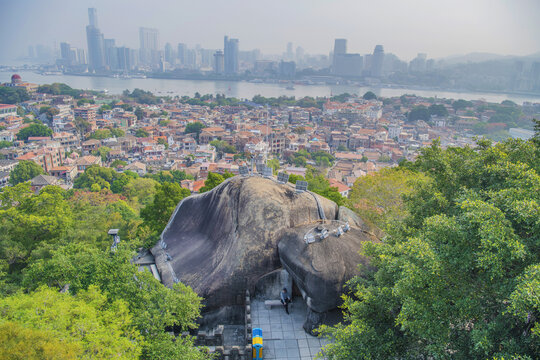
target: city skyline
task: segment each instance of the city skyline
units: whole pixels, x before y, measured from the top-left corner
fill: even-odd
[[[88,24],[87,8],[96,7],[99,14],[99,31],[116,40],[116,45],[139,49],[139,28],[156,28],[160,34],[160,50],[168,41],[175,47],[179,42],[192,46],[199,44],[204,48],[221,49],[224,34],[240,39],[241,45],[240,50],[260,49],[264,54],[285,54],[288,42],[301,47],[309,54],[329,54],[335,38],[348,38],[348,52],[364,54],[371,53],[375,45],[383,44],[387,52],[393,53],[406,60],[411,60],[419,53],[428,53],[430,57],[437,58],[472,52],[489,52],[504,55],[527,55],[540,51],[540,41],[534,35],[540,31],[540,25],[533,20],[540,11],[540,3],[528,0],[515,1],[511,5],[505,0],[488,2],[483,0],[462,8],[461,12],[449,11],[447,4],[438,4],[438,11],[433,11],[433,5],[423,0],[413,1],[423,6],[413,13],[403,12],[407,9],[396,2],[384,1],[379,5],[364,3],[354,20],[349,13],[359,9],[358,5],[349,1],[332,2],[334,8],[328,8],[329,4],[321,1],[313,1],[310,6],[301,7],[305,0],[286,5],[279,0],[264,7],[236,0],[227,3],[231,8],[242,6],[241,19],[222,4],[212,1],[205,1],[206,10],[204,22],[199,11],[202,5],[181,5],[167,1],[141,12],[144,3],[135,1],[128,8],[123,0],[112,4],[98,0],[89,2],[83,1],[72,4],[62,0],[54,0],[44,4],[28,0],[19,2],[7,0],[2,6],[8,16],[2,27],[11,28],[10,22],[17,18],[14,14],[21,14],[30,19],[29,26],[20,30],[21,36],[14,36],[13,31],[0,31],[0,42],[7,50],[0,55],[0,62],[25,54],[28,45],[45,44],[59,48],[60,42],[67,42],[79,48],[87,48],[83,24]],[[281,7],[290,10],[277,17],[274,12]],[[377,15],[377,22],[373,23],[366,14]],[[408,20],[396,18],[399,10],[403,13]],[[466,2],[458,1],[451,6],[458,8]],[[123,21],[118,26],[118,16],[121,12]],[[302,25],[305,30],[291,30]],[[304,23],[310,15],[313,21]],[[56,26],[44,25],[44,20]],[[467,32],[467,41],[462,40]],[[414,22],[420,19],[420,25]],[[264,16],[263,9],[269,16]]]

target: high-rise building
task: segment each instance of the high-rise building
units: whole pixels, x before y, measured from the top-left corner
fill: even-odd
[[[223,74],[224,70],[224,55],[223,51],[219,50],[217,50],[214,55],[214,72],[218,74]]]
[[[302,63],[304,59],[305,54],[304,49],[300,46],[299,45],[296,49],[296,62],[298,63]]]
[[[105,60],[105,65],[110,68],[116,68],[117,66],[117,54],[116,50],[115,41],[114,39],[104,39],[103,44],[104,48]]]
[[[187,48],[186,44],[180,43],[177,46],[177,56],[179,60],[180,65],[185,65],[186,59],[186,52]]]
[[[159,51],[159,32],[157,29],[140,27],[139,29],[140,45],[140,55],[142,64],[153,65],[158,64],[160,60]]]
[[[225,74],[237,74],[239,70],[239,40],[230,38],[230,40],[228,36],[224,36],[224,68]]]
[[[422,72],[426,71],[426,66],[427,54],[423,53],[418,53],[417,57],[410,62],[409,65],[409,71],[412,72]]]
[[[293,46],[292,42],[288,42],[287,45],[286,56],[286,60],[290,61],[294,59]]]
[[[343,54],[347,53],[347,40],[345,39],[335,39],[334,50],[334,54]]]
[[[280,76],[288,79],[292,79],[295,77],[296,73],[296,63],[293,61],[284,61],[282,60],[279,65],[279,72]]]
[[[336,72],[337,58],[341,55],[345,55],[347,52],[347,40],[345,39],[335,39],[333,55],[332,69],[335,74]]]
[[[76,50],[77,54],[77,62],[82,65],[87,64],[87,58],[86,53],[84,49],[78,49]]]
[[[86,28],[89,63],[89,67],[92,71],[104,69],[105,63],[104,42],[103,35],[97,26],[98,22],[97,17],[97,10],[94,8],[88,8],[89,24]]]
[[[332,67],[332,71],[335,75],[347,77],[356,77],[361,76],[363,67],[363,57],[359,54],[351,54],[347,53],[347,39],[335,39],[333,55]]]
[[[176,61],[175,60],[175,56],[172,45],[170,43],[166,43],[165,47],[165,51],[164,55],[165,57],[165,61],[172,65],[174,65]]]
[[[334,56],[334,74],[339,76],[350,77],[358,77],[362,75],[363,63],[363,57],[359,54],[349,54],[338,54]]]
[[[71,47],[69,43],[63,42],[60,44],[61,59],[64,61],[69,61],[70,57],[70,53]]]
[[[88,11],[89,21],[89,25],[93,27],[98,28],[98,22],[97,13],[97,9],[93,8],[89,8]]]
[[[371,76],[376,77],[380,77],[382,76],[382,72],[384,59],[384,50],[382,45],[376,45],[373,54],[371,66]]]

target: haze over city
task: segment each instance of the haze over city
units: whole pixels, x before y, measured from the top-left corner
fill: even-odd
[[[100,30],[123,46],[138,47],[140,26],[159,29],[161,46],[168,42],[174,44],[181,42],[191,46],[199,44],[205,48],[221,48],[224,34],[240,39],[240,50],[260,49],[263,54],[282,54],[288,42],[301,47],[309,54],[328,54],[332,49],[334,38],[347,38],[350,52],[370,53],[376,44],[384,44],[385,50],[409,61],[419,52],[427,53],[431,59],[474,52],[494,53],[504,55],[527,55],[540,52],[540,24],[537,20],[540,10],[540,2],[533,0],[480,0],[432,1],[428,0],[363,2],[346,0],[248,1],[243,0],[183,2],[173,1],[161,1],[150,4],[144,0],[126,1],[78,1],[56,0],[49,1],[3,0],[1,5],[3,20],[0,24],[0,61],[8,61],[25,55],[29,45],[42,44],[58,48],[61,42],[68,42],[77,47],[86,47],[87,7],[98,8]]]

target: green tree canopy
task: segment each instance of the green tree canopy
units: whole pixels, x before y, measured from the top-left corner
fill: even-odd
[[[141,138],[145,137],[149,137],[150,134],[145,130],[141,128],[135,132],[135,136]]]
[[[89,139],[93,139],[100,140],[107,139],[112,137],[111,131],[108,129],[96,129],[89,137]]]
[[[472,102],[461,99],[457,100],[452,103],[452,106],[456,111],[465,109],[473,106],[473,104]]]
[[[384,242],[365,245],[364,254],[370,257],[375,270],[365,269],[365,277],[353,279],[350,285],[351,293],[345,300],[346,324],[322,330],[337,340],[327,347],[326,355],[329,359],[438,358],[470,359],[513,358],[534,359],[540,351],[540,340],[536,326],[539,312],[538,293],[540,289],[537,268],[540,260],[539,223],[540,203],[539,149],[530,141],[511,140],[495,145],[482,139],[475,147],[441,149],[437,143],[425,149],[414,163],[403,163],[400,167],[423,174],[425,178],[415,184],[411,193],[404,193],[405,217],[394,224]]]
[[[156,191],[154,197],[153,202],[141,210],[141,216],[143,219],[145,224],[153,231],[157,233],[161,233],[167,224],[174,210],[180,201],[191,194],[189,190],[181,187],[178,183],[174,183],[164,182],[164,183],[156,186]]]
[[[24,331],[14,345],[20,347],[24,336],[31,336],[52,345],[66,344],[67,348],[58,350],[65,357],[71,354],[83,359],[113,359],[117,358],[132,359],[137,359],[141,353],[141,336],[132,325],[132,317],[125,302],[118,300],[108,303],[106,295],[102,294],[96,286],[90,286],[88,290],[80,291],[76,296],[72,296],[68,293],[61,293],[57,290],[43,287],[30,294],[19,293],[0,300],[0,306],[3,310],[0,314],[0,326],[10,323]],[[28,343],[26,352],[31,356],[36,344]],[[44,350],[48,351],[48,347],[43,343]],[[0,347],[8,345],[4,343]]]
[[[32,124],[27,127],[21,130],[17,133],[17,139],[27,141],[29,137],[49,137],[52,135],[52,131],[48,126],[40,124]]]
[[[184,133],[185,132],[186,134],[191,133],[197,134],[196,135],[196,139],[198,140],[200,132],[202,131],[202,129],[206,127],[203,123],[199,122],[191,122],[186,125]]]
[[[41,174],[45,174],[43,168],[34,162],[29,160],[20,161],[10,173],[10,184],[15,185],[24,182],[28,181]]]
[[[31,99],[27,92],[26,89],[17,87],[18,88],[4,86],[0,86],[0,103],[7,104],[16,104]]]
[[[431,115],[435,115],[441,117],[449,116],[448,115],[448,111],[444,105],[442,104],[431,104],[428,109],[430,114]]]
[[[377,96],[371,91],[366,92],[363,96],[363,99],[368,100],[372,100],[377,99]]]
[[[203,193],[209,191],[217,186],[223,182],[228,178],[235,176],[234,175],[226,171],[223,175],[218,173],[209,172],[206,180],[205,181],[205,185],[198,192]]]
[[[408,120],[411,121],[422,120],[426,121],[430,119],[430,112],[428,108],[422,105],[418,105],[420,106],[416,106],[412,109],[411,110],[408,115]]]

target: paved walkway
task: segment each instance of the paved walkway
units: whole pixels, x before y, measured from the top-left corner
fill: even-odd
[[[294,298],[292,306],[289,306],[290,315],[287,315],[282,307],[274,307],[270,310],[267,310],[264,305],[264,301],[256,299],[252,301],[252,320],[253,328],[261,328],[263,332],[263,351],[264,359],[273,360],[313,360],[322,347],[329,342],[325,339],[319,339],[308,334],[303,330],[302,326],[306,316],[307,308],[302,298]]]

